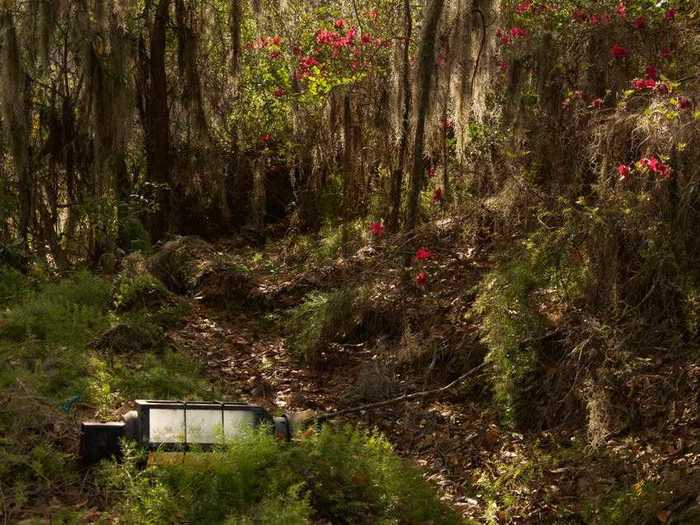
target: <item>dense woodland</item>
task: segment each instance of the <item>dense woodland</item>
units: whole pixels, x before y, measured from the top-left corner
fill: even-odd
[[[339,523],[700,524],[700,3],[691,0],[0,0],[0,523],[270,524]],[[136,399],[221,399],[254,403],[275,412],[305,413],[308,425],[288,443],[254,432],[214,452],[192,452],[191,462],[145,466],[144,451],[126,444],[125,458],[86,468],[77,458],[79,422],[117,420]]]

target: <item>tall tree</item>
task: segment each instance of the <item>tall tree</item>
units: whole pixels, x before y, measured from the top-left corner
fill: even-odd
[[[391,208],[389,220],[389,228],[398,229],[401,205],[401,197],[408,145],[412,104],[412,92],[410,78],[410,47],[412,35],[412,23],[411,0],[404,0],[403,4],[404,10],[404,30],[402,54],[402,79],[401,83],[402,97],[402,110],[399,142],[398,161],[391,180],[390,200]]]
[[[34,187],[32,170],[30,165],[31,155],[29,136],[28,100],[29,80],[22,65],[14,17],[9,7],[0,8],[0,90],[2,105],[2,114],[13,157],[18,186],[18,199],[19,209],[18,232],[23,243],[27,248],[34,213],[33,204]]]
[[[427,8],[421,38],[419,55],[416,118],[416,124],[413,153],[413,165],[411,173],[411,182],[405,228],[408,232],[414,229],[417,222],[418,202],[425,175],[425,161],[424,157],[425,143],[425,125],[430,101],[435,58],[435,46],[438,26],[445,0],[432,0]]]
[[[158,0],[153,23],[150,41],[149,78],[148,92],[146,98],[146,119],[147,125],[146,136],[147,169],[149,180],[157,186],[157,198],[158,210],[151,215],[151,234],[154,240],[161,240],[167,233],[171,214],[170,139],[170,119],[168,101],[168,92],[166,68],[166,31],[169,20],[170,0]],[[151,0],[148,0],[147,7],[151,5]]]

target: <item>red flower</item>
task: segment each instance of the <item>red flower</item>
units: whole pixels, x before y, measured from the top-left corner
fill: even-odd
[[[672,57],[672,53],[671,49],[667,47],[663,47],[660,52],[660,56],[665,59],[669,59]]]
[[[597,98],[591,101],[590,107],[594,109],[600,109],[602,108],[604,103],[602,98]]]
[[[616,12],[619,17],[623,19],[626,17],[626,6],[622,2],[616,7]]]
[[[621,180],[625,180],[630,175],[631,171],[630,167],[624,164],[620,164],[617,168],[617,171],[619,175]]]
[[[593,14],[590,18],[590,24],[596,26],[594,25],[598,25],[600,22],[600,17],[597,15]]]
[[[278,87],[273,93],[274,96],[280,98],[278,97],[282,97],[286,95],[286,92],[284,88]]]
[[[276,35],[272,39],[272,43],[277,46],[279,46],[281,43],[281,37]]]
[[[648,65],[645,70],[645,78],[648,79],[654,80],[658,80],[658,72],[656,68],[652,65]]]
[[[436,173],[436,169],[434,166],[430,166],[432,167],[429,167],[427,175],[430,179],[431,178],[435,177]]]
[[[675,18],[677,13],[677,9],[673,8],[669,8],[665,13],[665,19],[668,21],[673,21]]]
[[[631,82],[633,88],[638,91],[645,90],[651,90],[656,88],[657,84],[655,80],[651,79],[633,79]]]
[[[363,34],[361,38],[361,43],[364,44],[369,44],[372,40],[371,36],[366,34]]]
[[[417,250],[415,257],[417,261],[421,261],[428,260],[433,257],[432,256],[432,252],[431,252],[427,249],[428,248],[422,247]]]
[[[664,178],[670,178],[671,174],[671,168],[658,159],[656,156],[650,156],[652,157],[643,158],[639,161],[642,166],[648,170],[659,175]]]
[[[259,140],[264,143],[267,143],[271,141],[272,139],[272,135],[270,134],[262,134],[264,135],[260,135]]]
[[[444,197],[443,190],[440,188],[438,188],[434,191],[432,199],[434,203],[438,203],[442,201]]]
[[[621,46],[616,42],[609,50],[611,55],[616,59],[623,59],[628,57],[630,53],[628,49]]]
[[[450,119],[446,117],[441,117],[440,121],[440,125],[441,129],[446,130],[450,130],[454,128],[454,122]]]
[[[499,28],[496,31],[496,35],[502,45],[506,45],[510,43],[511,42],[511,38],[509,35]]]
[[[337,19],[334,24],[337,29],[341,29],[344,28],[345,24],[345,23],[344,19],[340,18],[342,19]]]
[[[515,8],[515,12],[518,14],[524,14],[528,12],[531,8],[532,6],[532,1],[528,0],[522,0]]]
[[[528,33],[526,30],[518,27],[512,27],[510,31],[510,35],[514,38],[523,38],[527,37]]]
[[[428,281],[428,276],[427,272],[423,271],[422,271],[417,274],[416,279],[416,284],[420,286],[421,286],[425,285]]]
[[[500,71],[504,73],[508,71],[510,67],[509,63],[505,61],[499,61],[498,63],[498,67]]]
[[[380,222],[372,222],[370,225],[370,230],[373,236],[376,237],[382,237],[384,233],[384,225]]]
[[[690,99],[687,98],[683,96],[679,96],[681,97],[678,97],[677,105],[678,109],[682,110],[686,110],[690,109],[692,104],[691,103]]]
[[[640,15],[633,20],[632,25],[635,29],[640,30],[644,29],[646,26],[646,17],[642,15]]]

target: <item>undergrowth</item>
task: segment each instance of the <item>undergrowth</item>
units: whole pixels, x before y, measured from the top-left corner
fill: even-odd
[[[438,500],[433,487],[413,468],[394,455],[391,446],[383,437],[347,428],[336,430],[324,427],[320,432],[294,443],[281,442],[266,432],[249,433],[214,453],[188,454],[182,463],[157,467],[142,471],[136,469],[133,457],[121,465],[111,463],[104,465],[100,482],[108,493],[123,493],[127,496],[118,506],[125,523],[154,524],[179,523],[237,524],[252,523],[281,524],[299,524],[326,521],[333,523],[457,524],[462,521]]]
[[[365,300],[365,294],[363,290],[358,288],[347,287],[328,293],[314,292],[308,295],[303,303],[292,310],[289,315],[289,327],[292,333],[288,339],[292,352],[309,364],[318,363],[333,343],[343,343],[362,324]]]

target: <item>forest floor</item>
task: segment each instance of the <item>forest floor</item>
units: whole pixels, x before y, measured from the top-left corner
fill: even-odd
[[[257,286],[252,302],[269,297],[265,307],[213,306],[195,298],[186,323],[169,333],[173,345],[202,364],[206,377],[223,385],[224,392],[275,411],[325,413],[444,385],[483,359],[486,352],[478,338],[478,321],[468,314],[473,298],[473,287],[490,266],[489,258],[475,249],[463,254],[447,249],[453,230],[449,221],[433,227],[429,235],[441,238],[430,266],[431,280],[425,287],[414,286],[397,264],[387,264],[386,251],[396,257],[396,243],[364,248],[324,264],[288,264],[280,245],[237,251],[241,261],[255,261],[252,270]],[[448,393],[365,411],[338,420],[381,430],[390,440],[399,454],[416,462],[437,485],[443,498],[468,518],[487,523],[700,523],[700,430],[697,417],[700,362],[669,358],[647,363],[636,387],[641,406],[648,411],[643,417],[644,424],[605,437],[603,444],[592,448],[584,425],[563,421],[559,427],[524,433],[514,432],[500,422],[482,372]],[[333,290],[360,284],[371,290],[362,328],[329,348],[315,367],[301,364],[298,355],[289,348],[288,312],[301,305],[312,292]],[[229,251],[231,246],[221,245],[219,251]]]
[[[477,287],[493,267],[492,250],[459,241],[459,220],[444,220],[425,226],[411,240],[397,237],[341,243],[339,230],[318,239],[286,236],[259,248],[240,238],[211,245],[199,240],[177,240],[158,248],[148,261],[142,256],[123,260],[121,273],[104,278],[85,272],[51,283],[7,309],[0,321],[0,354],[13,366],[0,369],[0,423],[9,430],[0,439],[0,482],[9,482],[0,495],[0,516],[42,516],[41,520],[21,523],[52,523],[58,509],[80,511],[83,522],[110,520],[111,496],[81,470],[72,467],[78,443],[78,422],[87,419],[113,420],[130,409],[134,398],[162,396],[204,399],[210,397],[259,404],[274,413],[329,413],[442,387],[487,362],[448,392],[330,418],[333,425],[349,424],[384,433],[399,455],[418,465],[439,490],[440,496],[467,519],[488,524],[700,524],[700,362],[696,350],[631,357],[625,385],[611,392],[608,405],[579,399],[573,410],[561,410],[572,387],[565,383],[534,402],[533,411],[541,417],[543,405],[557,414],[518,433],[504,422],[493,395],[491,362],[482,339],[482,320],[473,310]],[[430,246],[431,258],[417,263],[414,246]],[[427,284],[414,283],[419,269],[429,274]],[[611,430],[592,436],[592,421]],[[162,283],[146,272],[145,265],[178,295],[165,290]],[[18,471],[30,481],[13,483]],[[546,373],[570,364],[552,364]],[[614,425],[617,415],[633,415]]]

